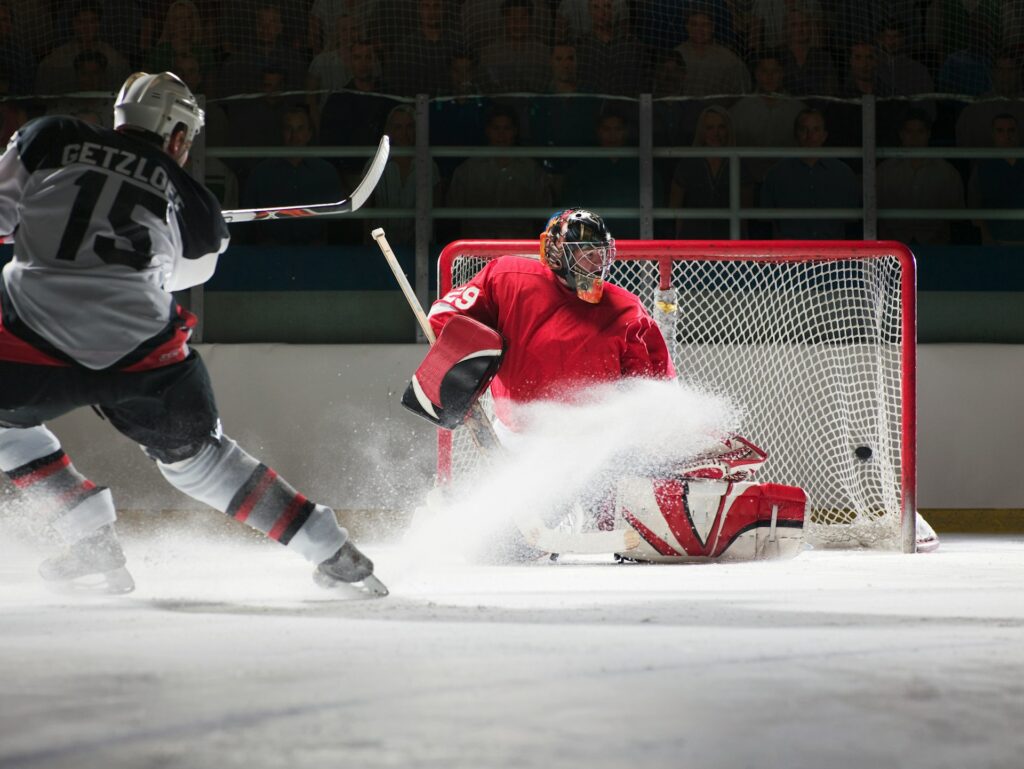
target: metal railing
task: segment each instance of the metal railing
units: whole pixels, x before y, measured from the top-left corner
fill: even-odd
[[[875,125],[875,97],[862,98],[862,145],[857,147],[826,147],[810,149],[795,147],[654,147],[653,142],[653,101],[650,95],[639,96],[638,146],[617,148],[516,146],[501,148],[501,155],[514,158],[567,159],[599,157],[639,159],[639,198],[637,207],[602,207],[601,213],[608,218],[636,218],[640,224],[640,239],[652,239],[655,220],[696,219],[729,220],[730,239],[740,239],[743,220],[814,219],[861,220],[865,240],[877,237],[877,219],[960,220],[1024,220],[1024,209],[881,209],[877,199],[876,160],[894,158],[988,159],[1013,157],[1024,160],[1024,146],[1016,149],[932,147],[918,149],[877,147]],[[862,206],[854,208],[789,209],[746,207],[742,204],[740,164],[741,159],[828,158],[856,159],[862,161]],[[414,284],[421,303],[428,304],[430,241],[433,219],[505,218],[545,220],[552,211],[547,208],[460,208],[436,206],[432,203],[431,163],[437,158],[463,158],[494,157],[494,147],[431,146],[429,139],[429,99],[422,95],[415,99],[416,147],[393,147],[392,156],[415,158],[417,200],[414,208],[365,208],[347,215],[354,218],[381,220],[415,218],[415,267]],[[654,206],[654,160],[693,157],[720,157],[729,160],[730,196],[728,208],[677,209]],[[272,147],[205,148],[206,156],[224,159],[284,157],[370,158],[373,147],[315,147],[300,148]],[[297,205],[312,201],[294,201]]]

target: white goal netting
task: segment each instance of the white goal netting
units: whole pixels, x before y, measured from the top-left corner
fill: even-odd
[[[906,547],[901,526],[904,509],[914,510],[914,259],[902,246],[879,250],[874,244],[751,244],[738,241],[707,246],[678,242],[619,241],[610,281],[638,294],[662,327],[681,378],[699,388],[728,396],[744,410],[743,434],[770,454],[757,480],[800,486],[809,494],[812,517],[809,537],[818,544],[883,548]],[[491,258],[505,252],[533,256],[534,243],[465,241],[450,245],[442,256],[441,290],[467,282]],[[458,432],[441,435],[439,461],[440,474],[456,478],[476,466],[477,454],[467,437]]]

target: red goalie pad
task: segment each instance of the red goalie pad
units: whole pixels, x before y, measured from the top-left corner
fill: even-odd
[[[640,547],[625,554],[635,560],[664,561],[720,559],[725,560],[750,560],[793,557],[803,549],[803,532],[807,502],[806,494],[801,488],[776,484],[699,480],[628,478],[619,483],[618,502],[622,517],[641,537]]]
[[[449,320],[412,378],[402,398],[402,404],[413,412],[446,429],[453,429],[463,423],[469,410],[487,387],[500,366],[504,346],[502,338],[496,331],[468,317],[457,315]]]

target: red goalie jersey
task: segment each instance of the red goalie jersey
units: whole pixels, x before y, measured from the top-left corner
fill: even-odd
[[[568,401],[581,388],[631,377],[672,378],[676,374],[663,338],[652,318],[635,295],[617,286],[605,284],[602,298],[597,305],[582,301],[552,271],[533,259],[506,255],[492,261],[468,283],[453,290],[434,303],[428,316],[436,334],[455,314],[467,315],[497,330],[506,340],[505,358],[490,387],[497,417],[506,425],[515,429],[511,405],[545,399]]]

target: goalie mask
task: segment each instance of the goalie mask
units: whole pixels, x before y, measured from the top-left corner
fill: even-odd
[[[596,304],[601,300],[604,283],[611,263],[615,257],[615,243],[600,215],[582,209],[569,209],[552,216],[540,237],[540,261],[555,273],[561,281],[585,301]]]

